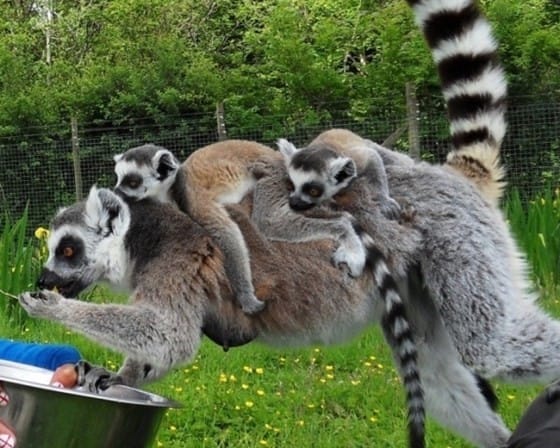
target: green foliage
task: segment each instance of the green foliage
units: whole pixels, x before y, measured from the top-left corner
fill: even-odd
[[[10,218],[7,213],[0,217],[0,225],[1,229],[0,238],[0,290],[13,295],[17,295],[22,292],[32,290],[36,281],[41,265],[46,253],[45,245],[39,245],[27,235],[27,208],[22,217],[14,222]],[[13,297],[0,293],[0,308],[2,312],[3,319],[8,321],[19,327],[25,323],[27,316]]]
[[[538,286],[552,294],[560,284],[560,190],[550,188],[528,202],[524,201],[517,190],[512,191],[509,195],[505,208],[511,227],[523,252],[527,254],[527,258],[531,267]]]

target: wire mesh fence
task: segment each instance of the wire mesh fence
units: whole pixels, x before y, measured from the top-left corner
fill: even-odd
[[[131,147],[149,142],[166,147],[183,160],[196,149],[216,141],[222,132],[214,114],[178,118],[175,124],[163,126],[133,126],[94,128],[78,123],[78,131],[73,148],[70,122],[66,129],[45,129],[24,135],[0,138],[0,208],[7,211],[12,217],[18,217],[28,206],[30,223],[34,225],[46,225],[56,208],[73,202],[79,195],[87,193],[92,184],[109,187],[114,184],[113,156]],[[502,150],[508,173],[509,186],[518,188],[526,198],[532,197],[548,185],[558,186],[560,182],[560,103],[550,98],[536,97],[511,98],[508,111],[508,133]],[[287,121],[285,117],[261,117],[259,125],[253,128],[228,121],[227,112],[224,118],[228,138],[243,138],[271,145],[280,137],[288,138],[297,145],[303,145],[323,130],[333,127],[347,128],[380,143],[392,135],[395,150],[408,151],[410,147],[406,131],[407,117],[401,112],[382,111],[373,118],[326,120],[305,125]],[[426,101],[417,109],[421,154],[422,158],[436,163],[443,161],[449,148],[448,127],[444,111],[432,101]],[[77,167],[81,175],[77,180]]]

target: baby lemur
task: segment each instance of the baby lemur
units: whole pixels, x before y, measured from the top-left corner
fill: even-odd
[[[149,144],[131,149],[114,157],[117,180],[116,189],[128,198],[136,200],[152,197],[162,202],[172,202],[206,228],[216,240],[225,257],[225,267],[234,293],[243,311],[249,314],[257,313],[263,309],[264,303],[255,296],[252,280],[247,247],[239,228],[230,218],[223,205],[238,202],[254,184],[255,180],[245,165],[236,164],[224,154],[211,161],[201,161],[198,155],[191,156],[182,166],[170,151],[164,148]],[[254,159],[264,155],[258,146],[239,145],[231,150],[237,160]],[[209,168],[205,163],[217,165],[221,168],[212,172],[214,176],[219,173],[219,178],[206,178]]]

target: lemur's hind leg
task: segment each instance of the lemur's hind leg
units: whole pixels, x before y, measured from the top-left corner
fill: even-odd
[[[419,277],[411,272],[408,294],[403,294],[408,300],[409,315],[413,326],[413,333],[417,336],[418,362],[425,394],[426,408],[429,414],[442,424],[448,427],[478,446],[486,448],[503,447],[511,434],[499,415],[495,413],[480,387],[477,377],[461,361],[458,353],[428,292],[421,285]]]
[[[250,255],[244,237],[236,223],[231,220],[227,211],[221,204],[215,203],[214,207],[205,209],[205,213],[198,213],[196,209],[191,215],[201,225],[207,229],[222,251],[224,256],[224,265],[225,271],[237,300],[244,312],[250,314],[256,313],[262,310],[266,305],[255,296],[250,265]]]

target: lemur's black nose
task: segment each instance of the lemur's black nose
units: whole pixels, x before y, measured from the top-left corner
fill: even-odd
[[[42,271],[36,283],[36,287],[40,289],[52,289],[61,285],[61,278],[55,273],[46,268],[42,270]]]
[[[289,200],[289,204],[290,208],[296,211],[302,211],[307,210],[313,207],[315,205],[314,204],[303,200],[296,196],[290,196]]]

